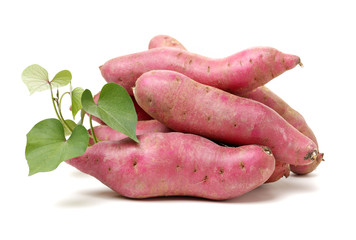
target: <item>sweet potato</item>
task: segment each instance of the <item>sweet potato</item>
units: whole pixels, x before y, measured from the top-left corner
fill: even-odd
[[[171,130],[164,125],[158,121],[151,119],[153,120],[138,121],[136,127],[136,135],[142,135],[147,133],[160,132],[170,132]],[[127,137],[127,136],[122,133],[115,130],[105,125],[101,125],[94,127],[94,132],[97,139],[101,141],[118,141],[123,139]],[[89,139],[91,140],[89,142],[92,146],[94,143],[93,139]],[[91,131],[89,128],[89,132],[91,135]]]
[[[169,133],[151,133],[138,136],[139,144],[128,138],[118,141],[106,141],[100,142],[88,148],[85,154],[66,162],[83,172],[93,176],[118,193],[129,198],[145,198],[161,196],[191,196],[217,200],[221,200],[233,198],[243,194],[257,187],[265,182],[274,171],[274,157],[268,148],[255,145],[248,145],[236,148],[222,147],[200,136],[175,132]]]
[[[160,70],[144,73],[137,81],[134,90],[134,95],[137,102],[147,113],[168,127],[176,131],[194,133],[214,140],[238,145],[245,144],[258,144],[268,146],[279,161],[297,165],[304,165],[310,163],[316,159],[318,153],[316,144],[289,124],[276,112],[270,108],[256,101],[240,97],[226,92],[197,82],[182,74],[172,71]]]
[[[186,49],[180,42],[173,38],[167,35],[158,35],[156,36],[150,40],[149,45],[149,49],[157,48],[160,47],[172,47],[180,49],[186,50]]]
[[[291,107],[282,99],[265,86],[260,87],[255,89],[250,92],[240,95],[257,101],[262,103],[276,111],[279,114],[289,123],[293,126],[299,131],[312,140],[318,147],[318,143],[316,138],[313,132],[306,122],[303,116],[298,112]],[[315,170],[322,160],[324,155],[320,153],[316,160],[309,164],[300,166],[298,165],[291,165],[290,170],[295,173],[302,175],[307,174]]]
[[[186,49],[180,42],[173,38],[167,35],[158,35],[151,39],[149,45],[149,49],[161,47],[172,47],[186,50]],[[276,160],[275,164],[276,164],[274,172],[271,176],[266,182],[267,183],[275,182],[276,181],[283,177],[283,176],[287,178],[289,176],[290,172],[290,165]],[[264,103],[264,101],[268,101],[268,94],[262,98],[256,97],[260,95],[258,95],[254,98],[255,94],[260,92],[263,93],[269,93],[266,91],[259,91],[259,88],[267,89],[267,87],[263,86],[260,87],[255,89],[251,95],[253,99],[262,103]],[[244,95],[246,95],[250,94],[250,92],[249,92]],[[270,106],[273,110],[273,106],[274,105]],[[277,112],[281,114],[281,111]],[[314,162],[313,165],[315,165]]]
[[[211,86],[233,93],[244,93],[263,85],[275,77],[290,69],[294,68],[298,64],[300,64],[300,58],[296,56],[283,53],[273,48],[263,47],[248,49],[228,57],[220,59],[212,59],[188,52],[184,50],[168,47],[162,47],[153,49],[116,58],[110,60],[100,67],[102,75],[107,82],[114,82],[123,86],[132,96],[132,90],[138,77],[144,73],[151,70],[171,70],[179,72],[201,83]]]

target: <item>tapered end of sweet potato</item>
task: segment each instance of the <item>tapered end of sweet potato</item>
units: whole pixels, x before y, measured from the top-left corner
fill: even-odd
[[[312,162],[310,164],[304,165],[291,165],[291,171],[296,174],[299,175],[305,175],[310,173],[315,170],[322,161],[324,161],[324,153],[318,153],[316,159]]]
[[[303,64],[301,62],[301,58],[295,55],[287,54],[283,54],[282,62],[286,70],[292,69],[293,68],[298,65],[300,65],[302,68]]]

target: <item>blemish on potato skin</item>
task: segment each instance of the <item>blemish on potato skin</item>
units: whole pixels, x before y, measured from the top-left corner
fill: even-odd
[[[207,72],[210,73],[210,66],[208,66],[208,68]]]
[[[272,156],[273,154],[270,148],[266,147],[267,146],[262,146],[263,151],[267,154]],[[268,142],[268,139],[267,140]]]
[[[184,53],[181,52],[177,54],[177,57],[179,57]]]
[[[153,99],[149,97],[148,99],[147,97],[147,101],[149,105],[152,105],[153,100],[151,100]]]
[[[109,173],[111,170],[110,166],[108,169]]]
[[[245,165],[243,161],[240,161],[239,166],[241,170],[245,171],[246,169],[245,170]]]
[[[192,59],[190,59],[189,64],[190,66],[192,63]]]
[[[196,173],[197,171],[196,167],[195,169],[194,167],[193,173]]]
[[[206,174],[203,180],[203,182],[206,182],[208,180],[208,176]]]
[[[250,64],[254,63],[253,62],[253,60],[251,59],[249,59]]]
[[[219,169],[219,174],[222,174],[220,175],[224,174],[224,169],[222,168]]]

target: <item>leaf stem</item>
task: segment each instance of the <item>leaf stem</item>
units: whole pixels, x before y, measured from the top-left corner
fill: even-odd
[[[73,132],[73,130],[67,123],[64,119],[61,112],[61,105],[63,97],[65,94],[69,94],[70,96],[70,92],[66,92],[64,93],[63,93],[59,100],[59,103],[57,103],[58,105],[59,113],[64,123],[68,129],[72,132]]]
[[[92,115],[90,115],[89,118],[90,127],[94,142],[95,145],[98,141],[95,135],[95,134],[92,122]]]
[[[53,105],[55,111],[58,119],[61,121],[62,121],[58,112],[57,108],[55,104],[55,99],[53,95],[53,91],[52,86],[50,82],[48,82],[49,84],[51,94],[51,98]]]
[[[64,95],[67,94],[71,95],[70,94],[70,92],[66,92],[64,93],[63,93],[59,101],[59,105],[61,108],[61,103]]]

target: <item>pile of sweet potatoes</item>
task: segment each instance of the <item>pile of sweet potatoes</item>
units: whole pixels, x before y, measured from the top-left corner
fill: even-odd
[[[323,159],[323,155],[319,150],[316,138],[301,115],[263,84],[301,63],[299,57],[281,52],[276,49],[267,47],[252,48],[221,59],[212,59],[187,51],[183,45],[172,37],[160,35],[153,38],[149,44],[149,50],[112,59],[100,67],[102,75],[107,82],[115,82],[124,87],[132,97],[138,117],[136,133],[140,143],[135,142],[124,135],[102,124],[94,128],[95,134],[100,141],[87,149],[85,155],[66,161],[76,168],[95,177],[121,195],[132,198],[143,198],[161,196],[193,196],[219,200],[237,197],[265,183],[276,181],[284,176],[288,177],[291,171],[297,174],[307,174],[314,170]]]

